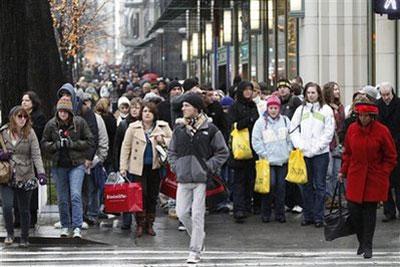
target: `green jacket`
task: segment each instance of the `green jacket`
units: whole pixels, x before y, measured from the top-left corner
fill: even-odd
[[[68,152],[73,166],[84,164],[85,160],[91,160],[90,150],[89,148],[94,146],[94,139],[89,127],[84,119],[79,116],[73,116],[73,123],[69,126],[67,130],[69,134],[71,145],[68,149]],[[46,124],[41,142],[42,150],[45,156],[53,160],[53,166],[56,167],[59,161],[59,158],[63,156],[56,143],[60,141],[60,134],[59,136],[60,127],[60,123],[57,115]]]

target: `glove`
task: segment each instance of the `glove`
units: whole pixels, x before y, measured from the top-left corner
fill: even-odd
[[[38,180],[40,185],[42,185],[42,186],[47,184],[47,178],[45,174],[41,173],[42,174],[38,174]]]
[[[10,160],[13,153],[10,151],[8,151],[0,150],[0,161],[6,161]]]

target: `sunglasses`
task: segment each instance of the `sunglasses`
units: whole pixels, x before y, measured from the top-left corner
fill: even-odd
[[[28,119],[28,116],[26,115],[20,114],[16,116],[20,119],[25,118],[23,119]]]

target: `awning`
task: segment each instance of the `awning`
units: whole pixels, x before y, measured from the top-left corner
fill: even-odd
[[[146,36],[147,37],[158,29],[161,28],[178,17],[187,10],[189,9],[196,8],[197,4],[197,1],[191,0],[171,0],[170,4],[165,8],[165,10],[153,26],[149,31]]]

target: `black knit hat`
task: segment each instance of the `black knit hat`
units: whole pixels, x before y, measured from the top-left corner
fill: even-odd
[[[195,108],[200,112],[204,109],[204,105],[203,100],[198,94],[194,93],[188,93],[184,95],[182,103],[185,102],[189,103],[191,105]]]
[[[174,80],[172,81],[168,84],[168,93],[175,87],[180,87],[182,90],[182,85],[178,82],[180,81]]]

